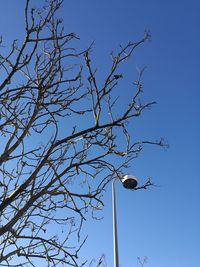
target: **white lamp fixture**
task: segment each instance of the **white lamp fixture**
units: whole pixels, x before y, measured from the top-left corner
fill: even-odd
[[[134,189],[137,185],[138,184],[137,179],[135,176],[131,175],[126,175],[122,177],[121,180],[121,181],[123,185],[126,189]]]

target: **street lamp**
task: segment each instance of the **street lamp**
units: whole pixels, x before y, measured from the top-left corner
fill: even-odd
[[[118,248],[117,228],[116,208],[115,190],[115,181],[118,179],[114,179],[112,182],[112,199],[113,217],[113,240],[114,258],[114,267],[119,267],[119,263]],[[137,180],[135,176],[131,175],[125,175],[120,179],[123,185],[126,189],[134,189],[137,185]]]

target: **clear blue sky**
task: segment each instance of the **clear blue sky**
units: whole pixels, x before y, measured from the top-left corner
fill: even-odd
[[[138,267],[137,256],[148,256],[147,267],[199,267],[200,261],[200,217],[199,210],[200,196],[199,192],[200,182],[199,168],[200,130],[199,122],[200,108],[199,102],[200,96],[199,88],[200,78],[199,72],[200,68],[200,18],[199,14],[200,4],[197,0],[168,1],[150,0],[66,0],[61,15],[64,19],[66,30],[70,32],[76,32],[81,38],[80,46],[85,47],[95,39],[96,49],[93,53],[98,68],[106,68],[109,59],[108,55],[110,51],[126,41],[137,39],[143,35],[144,30],[149,29],[152,34],[152,41],[140,48],[126,70],[127,77],[135,79],[136,75],[136,66],[148,66],[143,78],[145,98],[157,101],[158,105],[143,115],[140,121],[133,125],[132,134],[155,139],[163,135],[171,147],[167,151],[157,148],[149,147],[145,149],[140,158],[135,161],[129,170],[142,180],[146,177],[152,177],[158,186],[147,191],[130,192],[117,185],[120,263],[120,267]],[[89,234],[88,242],[81,252],[84,259],[97,257],[105,253],[108,266],[113,266],[111,202],[111,188],[108,188],[105,197],[105,207],[102,213],[104,220],[88,222],[85,228]],[[7,41],[20,37],[22,26],[23,1],[8,1],[2,0],[0,14],[1,33]]]

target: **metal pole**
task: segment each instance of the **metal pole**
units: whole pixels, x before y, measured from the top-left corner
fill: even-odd
[[[113,217],[113,241],[114,257],[114,267],[119,267],[119,261],[118,250],[118,246],[117,229],[117,224],[116,211],[116,207],[115,190],[115,183],[116,179],[115,178],[112,182],[112,201]]]

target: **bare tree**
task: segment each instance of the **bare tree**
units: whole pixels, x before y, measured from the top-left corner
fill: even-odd
[[[39,9],[30,7],[29,0],[27,0],[25,7],[25,36],[23,42],[14,40],[9,50],[5,49],[1,38],[0,69],[1,74],[0,91],[0,131],[1,135],[0,168],[1,177],[0,184],[0,266],[83,266],[84,262],[79,261],[78,253],[85,241],[81,236],[81,228],[89,210],[92,214],[103,206],[102,197],[106,185],[116,176],[121,177],[131,160],[138,156],[144,144],[155,144],[163,147],[163,141],[136,140],[132,141],[128,131],[127,122],[137,118],[146,109],[152,106],[155,102],[143,103],[138,99],[142,92],[141,73],[131,89],[133,93],[126,106],[119,107],[116,90],[124,76],[118,72],[119,68],[133,53],[137,47],[148,40],[150,36],[147,32],[142,39],[136,42],[130,42],[111,55],[111,68],[100,83],[97,70],[93,66],[91,57],[92,45],[82,52],[75,48],[79,38],[73,33],[65,33],[61,20],[56,17],[56,12],[63,2],[59,0],[50,0],[45,2],[43,7]],[[141,188],[151,185],[151,181],[147,181]]]

